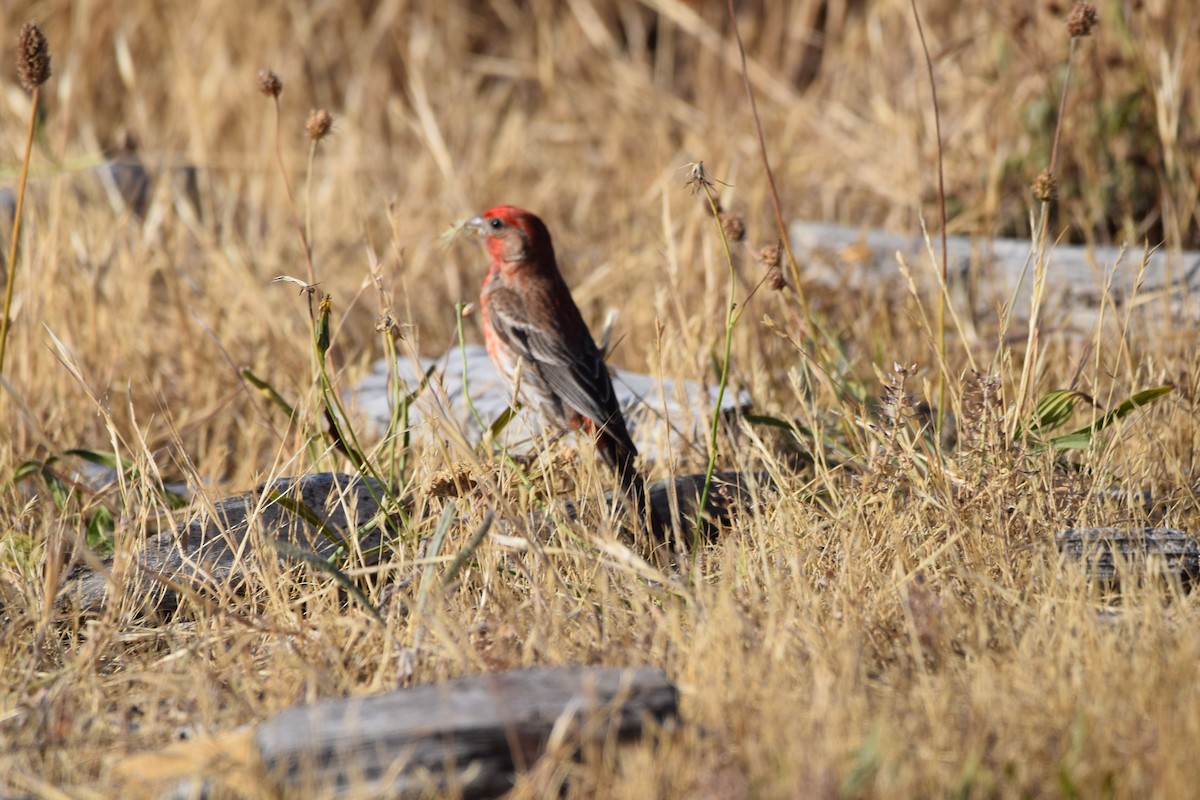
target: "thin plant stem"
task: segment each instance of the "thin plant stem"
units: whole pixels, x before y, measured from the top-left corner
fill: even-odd
[[[764,134],[752,86],[749,77],[744,45],[737,23],[733,0],[727,0],[727,6],[738,49],[744,87],[750,106],[754,122],[762,161],[768,183],[780,239],[788,258],[793,287],[796,292],[806,320],[811,318],[806,298],[801,287],[797,263],[790,246],[789,236],[783,214],[777,187],[769,161]]]
[[[1015,434],[1024,412],[1034,375],[1040,340],[1040,312],[1048,265],[1046,254],[1048,235],[1050,200],[1041,200],[1037,225],[1034,235],[1037,241],[1029,328],[1025,356],[1013,414],[1011,421],[1011,433]],[[1054,176],[1063,126],[1077,37],[1070,37],[1068,56],[1060,97],[1058,114],[1050,157],[1049,173]]]
[[[726,310],[724,341],[718,390],[710,424],[708,448],[708,459],[693,534],[692,560],[694,565],[697,557],[703,518],[706,511],[718,454],[717,446],[722,405],[729,379],[733,330],[740,315],[735,300],[737,278],[729,243],[723,227],[720,223],[720,211],[708,183],[700,180],[699,184],[704,192],[719,231],[729,270],[729,294]]]
[[[1050,164],[1049,168],[1052,173],[1055,171],[1065,112],[1070,78],[1073,64],[1073,57],[1076,46],[1077,37],[1070,37],[1068,58],[1064,75],[1064,80],[1060,96],[1058,115],[1052,147]]]
[[[937,347],[940,365],[938,371],[938,403],[936,424],[939,437],[943,429],[946,406],[947,381],[945,372],[947,368],[946,341],[946,319],[948,272],[947,222],[943,142],[940,124],[940,111],[934,70],[916,0],[910,0],[911,6],[925,61],[930,85],[935,127],[937,161],[941,256],[941,280],[937,327],[938,331]]]
[[[29,166],[40,98],[40,87],[35,87],[32,92],[31,106],[25,148],[23,156],[7,265],[7,276],[3,312],[0,316],[0,375],[3,374],[9,329],[10,313],[15,284],[18,250]]]
[[[312,244],[313,240],[312,223],[312,178],[318,139],[313,139],[310,144],[305,183],[305,210],[304,239],[306,251],[306,257],[310,270],[310,280],[316,281],[312,261]]]
[[[301,241],[302,248],[305,255],[309,284],[315,286],[317,282],[313,260],[308,238],[296,215],[296,203],[282,155],[281,136],[281,110],[278,95],[274,98],[275,116],[275,154],[281,177],[283,181],[287,197],[293,216],[297,233]]]

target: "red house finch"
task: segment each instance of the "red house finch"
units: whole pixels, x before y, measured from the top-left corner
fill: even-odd
[[[518,362],[522,362],[520,389],[526,398],[536,404],[550,425],[584,430],[594,435],[599,455],[616,474],[622,489],[633,498],[639,517],[645,518],[645,486],[634,465],[638,452],[629,434],[609,374],[602,357],[558,269],[549,231],[540,219],[526,210],[501,205],[469,220],[467,226],[476,230],[484,239],[491,261],[482,287],[480,307],[486,347],[493,364],[511,384],[515,379]]]

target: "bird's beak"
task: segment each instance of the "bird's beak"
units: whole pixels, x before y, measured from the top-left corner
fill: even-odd
[[[463,228],[468,229],[479,235],[483,235],[485,231],[485,223],[482,215],[477,215],[463,223]]]

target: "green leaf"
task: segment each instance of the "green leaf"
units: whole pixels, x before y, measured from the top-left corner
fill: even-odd
[[[1138,392],[1125,399],[1115,408],[1091,424],[1065,435],[1051,439],[1047,444],[1058,449],[1080,449],[1088,447],[1095,434],[1105,429],[1115,422],[1127,416],[1137,409],[1155,402],[1174,390],[1175,385],[1167,384]]]
[[[399,398],[392,406],[392,413],[387,430],[382,438],[386,440],[393,436],[402,419],[407,421],[407,410],[421,393],[429,385],[430,378],[437,368],[436,361],[426,369],[421,380],[413,390]],[[393,375],[393,382],[396,388],[396,394],[399,395],[401,382]],[[388,367],[393,373],[396,368],[394,362]]]
[[[99,506],[93,513],[87,523],[86,536],[89,547],[103,555],[109,555],[113,553],[115,544],[113,533],[116,525],[112,514],[106,506]]]
[[[776,428],[791,433],[799,433],[806,436],[812,436],[811,430],[804,426],[794,422],[767,415],[763,415],[747,413],[742,413],[741,417],[751,424]]]
[[[1087,449],[1091,444],[1093,440],[1093,435],[1090,431],[1077,432],[1053,438],[1049,440],[1048,444],[1057,450],[1080,450]]]
[[[244,368],[241,372],[242,377],[253,386],[270,401],[285,412],[289,418],[293,418],[296,412],[293,406],[289,403],[266,381],[260,378],[250,368]]]
[[[1029,418],[1018,432],[1018,438],[1027,438],[1031,435],[1044,433],[1062,426],[1074,412],[1078,403],[1085,402],[1090,405],[1094,405],[1092,398],[1084,393],[1071,389],[1061,389],[1049,392],[1041,397]]]
[[[74,448],[64,451],[65,455],[75,456],[98,466],[116,470],[125,471],[132,468],[132,462],[121,458],[113,452],[83,448]]]
[[[370,468],[367,464],[366,457],[356,445],[356,439],[345,435],[334,408],[327,401],[324,412],[328,429],[327,431],[334,445],[348,457],[355,469],[361,472],[367,472]],[[333,391],[331,386],[326,385],[324,376],[322,376],[323,389],[328,393]]]
[[[70,493],[70,489],[49,467],[49,461],[41,468],[41,476],[47,488],[56,507],[60,512],[65,511]]]
[[[490,528],[494,519],[494,513],[489,510],[480,525],[472,535],[463,548],[456,556],[442,577],[442,585],[447,586],[455,579],[458,573],[472,557],[475,551],[482,542]]]
[[[1138,392],[1128,398],[1106,416],[1098,425],[1096,431],[1106,427],[1111,423],[1124,417],[1136,409],[1154,402],[1174,390],[1175,386],[1171,383]]]
[[[49,464],[43,464],[43,462],[36,460],[30,460],[21,463],[14,469],[11,482],[15,483],[20,481],[33,475],[39,474]]]
[[[489,431],[492,438],[496,438],[505,429],[512,419],[516,416],[517,412],[512,406],[508,406],[489,426]]]

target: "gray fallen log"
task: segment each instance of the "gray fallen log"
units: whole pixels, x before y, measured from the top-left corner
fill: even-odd
[[[497,797],[512,788],[520,774],[549,775],[561,761],[647,735],[655,724],[669,729],[678,722],[678,692],[661,671],[651,667],[629,668],[571,666],[534,668],[473,676],[365,697],[330,699],[285,710],[258,725],[170,745],[159,751],[127,756],[113,770],[127,795],[187,798],[250,794],[292,797]],[[543,768],[537,761],[546,755],[554,762]]]
[[[516,774],[532,767],[552,739],[574,751],[585,745],[642,737],[648,722],[663,724],[678,717],[678,691],[660,669],[648,667],[634,669],[574,666],[530,669],[474,676],[367,697],[329,700],[286,710],[258,726],[254,739],[270,774],[286,792],[329,797],[351,792],[400,797],[420,797],[448,791],[465,798],[496,797],[511,789]]]
[[[1057,547],[1064,561],[1081,564],[1087,576],[1107,588],[1118,588],[1122,577],[1139,579],[1160,577],[1178,581],[1184,589],[1189,589],[1200,575],[1200,546],[1192,536],[1182,530],[1145,527],[1102,527],[1064,530],[1056,536]]]
[[[379,503],[388,496],[376,481],[339,473],[321,473],[281,479],[223,500],[175,528],[150,537],[128,565],[109,557],[100,571],[87,570],[70,581],[62,598],[67,608],[93,615],[115,601],[134,614],[175,612],[185,594],[192,592],[215,596],[238,591],[245,578],[266,553],[285,564],[297,563],[299,551],[327,560],[343,545],[362,565],[378,564],[392,524],[399,524],[397,519],[386,515]],[[704,475],[688,475],[651,483],[647,495],[658,519],[671,521],[685,543],[691,542]],[[771,486],[766,474],[716,473],[703,520],[702,535],[710,537],[736,508],[760,501]],[[551,520],[540,514],[524,520],[501,520],[496,530],[506,535],[542,539],[556,529]],[[577,514],[576,502],[566,501],[562,510],[569,519]],[[673,535],[668,531],[655,531],[665,540]]]
[[[181,592],[194,591],[218,595],[237,590],[249,570],[254,568],[265,551],[285,564],[294,560],[287,550],[278,548],[277,542],[329,559],[342,543],[363,554],[363,563],[372,563],[389,525],[379,503],[387,496],[376,481],[338,473],[320,473],[293,478],[280,478],[253,491],[222,500],[176,528],[150,537],[129,565],[118,564],[110,557],[103,571],[87,571],[68,586],[64,599],[68,606],[85,613],[95,613],[114,600],[123,601],[129,610],[142,613],[154,610],[169,613],[177,610]]]
[[[1121,309],[1137,308],[1145,319],[1162,324],[1179,319],[1200,320],[1200,251],[1175,252],[1159,249],[1149,255],[1140,288],[1136,285],[1145,252],[1142,243],[1132,243],[1124,253],[1120,247],[1058,245],[1050,250],[1047,274],[1047,320],[1067,330],[1090,333],[1098,318],[1102,301],[1106,295]],[[846,286],[865,288],[889,280],[904,287],[895,254],[902,253],[917,281],[927,289],[936,289],[926,243],[921,235],[896,235],[854,227],[807,221],[793,223],[789,230],[794,252],[804,269],[804,279],[834,291]],[[1030,240],[982,239],[951,235],[948,239],[948,278],[951,295],[970,323],[971,317],[996,319],[996,309],[1016,295],[1012,311],[1014,321],[1028,321],[1033,278]],[[940,238],[934,238],[934,250],[940,254]],[[1114,317],[1110,307],[1106,317]]]
[[[445,437],[444,426],[461,431],[471,444],[478,442],[484,432],[470,406],[486,426],[492,424],[509,408],[512,389],[495,370],[483,346],[470,345],[465,348],[466,366],[464,383],[463,352],[455,349],[437,358],[399,359],[395,368],[406,393],[419,389],[429,369],[433,369],[428,385],[419,392],[408,419],[415,438]],[[612,374],[614,387],[636,445],[645,460],[657,460],[668,452],[668,440],[677,448],[703,440],[717,389],[690,381],[663,380],[614,367]],[[386,430],[392,411],[392,398],[388,389],[388,362],[382,359],[374,364],[371,372],[356,385],[350,395],[351,404],[365,412],[376,435]],[[538,446],[559,431],[545,431],[534,408],[520,411],[505,427],[501,441],[518,452]],[[752,402],[747,391],[727,391],[721,406],[723,413],[731,416],[749,408]]]

